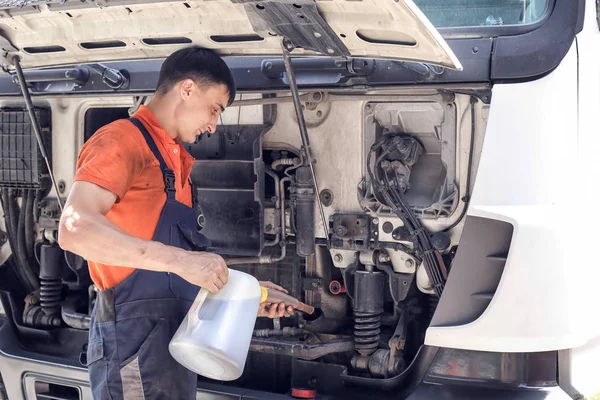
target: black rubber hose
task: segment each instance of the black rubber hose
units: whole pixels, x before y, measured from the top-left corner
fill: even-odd
[[[24,274],[23,270],[19,261],[16,255],[16,241],[15,234],[16,230],[15,219],[12,215],[10,205],[9,207],[10,198],[9,189],[2,189],[1,194],[2,195],[1,199],[3,211],[4,213],[5,227],[8,239],[8,243],[15,262],[11,263],[16,276],[24,284],[28,291],[32,291],[33,289],[28,279]]]
[[[9,244],[15,261],[13,264],[16,276],[18,277],[29,293],[39,288],[39,284],[35,276],[30,269],[28,265],[24,264],[20,256],[17,245],[18,241],[17,234],[18,230],[19,210],[15,195],[14,190],[10,189],[2,189],[2,205],[4,212],[5,222]]]
[[[25,223],[27,195],[28,192],[25,191],[22,196],[22,200],[18,218],[17,237],[17,250],[19,257],[23,260],[27,260],[27,251],[25,239]]]
[[[13,196],[9,196],[9,206],[11,209],[12,216],[16,218],[17,213],[18,215],[18,219],[16,237],[16,256],[19,261],[21,268],[34,290],[39,289],[39,282],[31,267],[25,241],[25,217],[26,211],[23,206],[20,211],[16,201],[11,201]]]
[[[2,193],[3,201],[3,208],[5,213],[6,221],[6,228],[8,233],[13,235],[14,239],[16,239],[15,235],[17,230],[17,216],[12,212],[14,208],[13,203],[15,202],[13,190],[3,189]],[[11,244],[16,246],[16,241]]]
[[[34,228],[34,214],[33,210],[35,195],[33,188],[27,191],[25,203],[25,244],[28,258],[31,264],[29,265],[34,265],[35,260],[34,249],[34,241],[35,237]]]
[[[76,312],[74,303],[70,301],[65,301],[61,309],[61,316],[65,324],[73,328],[78,329],[84,330],[89,329],[91,318],[89,315]]]

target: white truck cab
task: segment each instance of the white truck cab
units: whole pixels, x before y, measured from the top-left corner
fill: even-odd
[[[600,397],[600,319],[593,317],[600,271],[595,265],[595,228],[600,218],[594,211],[580,212],[598,198],[600,140],[595,119],[600,111],[600,9],[594,0],[182,0],[13,0],[0,2],[0,198],[4,218],[0,218],[0,399],[92,399],[87,377],[88,329],[98,290],[90,279],[85,259],[61,249],[56,238],[61,207],[70,191],[79,149],[101,126],[131,115],[152,97],[164,57],[192,43],[221,53],[235,77],[238,94],[213,135],[204,135],[185,147],[196,160],[191,176],[199,198],[196,228],[212,241],[210,250],[226,257],[231,267],[279,284],[318,312],[271,320],[258,317],[243,377],[231,383],[198,377],[198,399],[366,398],[397,399],[579,399]]]

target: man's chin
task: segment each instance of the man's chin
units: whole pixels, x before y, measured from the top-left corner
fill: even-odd
[[[185,138],[181,138],[180,140],[185,143],[188,144],[193,144],[197,142],[199,138],[199,135],[193,135],[193,136]]]

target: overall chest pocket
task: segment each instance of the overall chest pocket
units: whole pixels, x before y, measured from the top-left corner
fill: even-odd
[[[176,224],[172,225],[170,231],[170,242],[175,245],[189,251],[205,251],[210,246],[211,242],[206,236],[197,231],[194,223],[187,221],[178,220]]]

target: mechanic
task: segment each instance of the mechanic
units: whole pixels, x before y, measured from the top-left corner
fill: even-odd
[[[194,159],[180,142],[193,143],[202,132],[214,133],[219,115],[234,101],[235,83],[227,64],[212,51],[193,46],[176,51],[165,60],[160,71],[156,92],[147,106],[142,105],[132,118],[115,121],[99,129],[80,150],[74,181],[59,225],[59,243],[61,247],[87,259],[91,276],[99,291],[91,321],[86,355],[91,387],[95,399],[196,399],[197,375],[183,367],[170,356],[167,346],[201,287],[215,294],[228,282],[228,269],[222,257],[205,251],[210,244],[207,238],[198,232],[196,225],[197,209],[196,193],[190,178]],[[258,311],[258,316],[281,316],[294,310],[282,304],[266,304]],[[281,287],[268,282],[260,282],[265,286],[284,291]]]

